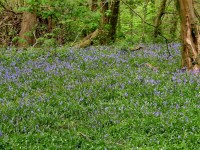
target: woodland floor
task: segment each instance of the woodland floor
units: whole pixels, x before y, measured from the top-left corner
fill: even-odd
[[[200,74],[188,73],[184,69],[180,69],[180,44],[171,44],[170,47],[171,56],[169,57],[166,49],[166,45],[146,45],[142,50],[134,51],[128,51],[110,47],[91,47],[84,49],[66,48],[66,47],[38,49],[24,51],[13,48],[0,49],[0,149],[86,149],[122,149],[120,150],[131,149],[151,150],[160,149],[184,149],[199,150],[200,144]]]

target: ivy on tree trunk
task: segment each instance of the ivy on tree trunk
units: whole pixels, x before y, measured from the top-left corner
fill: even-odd
[[[162,20],[161,21],[163,14],[164,16],[165,11],[165,7],[166,7],[167,0],[162,0],[158,14],[156,18],[155,25],[154,35],[155,39],[159,34],[160,30],[160,27]]]

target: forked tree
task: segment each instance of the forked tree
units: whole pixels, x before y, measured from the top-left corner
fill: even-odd
[[[199,70],[200,68],[200,21],[198,18],[198,13],[195,13],[194,1],[192,0],[177,0],[179,8],[179,10],[181,21],[181,25],[182,41],[183,45],[182,54],[182,67],[186,67],[189,70]]]

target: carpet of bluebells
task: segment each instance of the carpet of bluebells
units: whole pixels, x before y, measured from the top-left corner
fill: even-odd
[[[115,149],[139,149],[143,150],[168,149],[185,149],[198,150],[200,146],[200,74],[185,71],[184,69],[180,69],[181,63],[180,44],[169,44],[170,56],[165,45],[145,45],[142,50],[135,51],[123,50],[119,48],[109,47],[91,47],[84,49],[69,48],[63,47],[44,49],[21,50],[14,48],[0,49],[0,149],[89,149],[102,150]]]

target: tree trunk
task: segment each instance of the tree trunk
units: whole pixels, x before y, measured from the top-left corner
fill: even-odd
[[[34,28],[36,27],[37,23],[37,18],[36,14],[28,12],[24,12],[22,17],[21,30],[19,34],[19,37],[23,40],[20,40],[18,45],[21,47],[26,47],[34,44],[35,40],[33,32],[34,32]]]
[[[100,44],[104,45],[107,44],[108,41],[107,40],[108,33],[109,19],[109,15],[107,13],[109,9],[109,5],[108,0],[101,0],[101,15],[102,13],[101,20],[100,31],[100,35],[99,40]]]
[[[91,9],[91,11],[97,11],[98,5],[98,0],[92,0]]]
[[[195,14],[194,9],[194,4],[193,0],[178,0],[180,16],[181,18],[181,24],[182,40],[183,44],[182,57],[182,67],[186,67],[189,70],[199,70],[200,68],[200,23],[199,25],[200,22]]]
[[[143,14],[144,12],[142,24],[143,24],[143,29],[141,39],[142,43],[145,43],[145,39],[146,27],[146,23],[145,25],[147,14],[147,8],[149,1],[150,0],[145,0],[143,8]]]
[[[154,36],[155,38],[159,35],[160,31],[160,27],[162,20],[161,22],[162,16],[163,16],[165,12],[165,8],[166,6],[167,0],[162,0],[158,14],[156,18],[155,25]]]
[[[108,16],[107,12],[109,9],[109,5],[108,0],[101,0],[101,9],[102,7],[101,12],[102,15],[101,20],[101,26],[103,27],[107,24],[109,23],[109,14]]]
[[[111,6],[111,10],[110,25],[109,33],[108,37],[109,36],[108,38],[110,39],[110,42],[114,43],[116,38],[116,29],[118,20],[119,8],[120,4],[120,0],[113,0]]]

